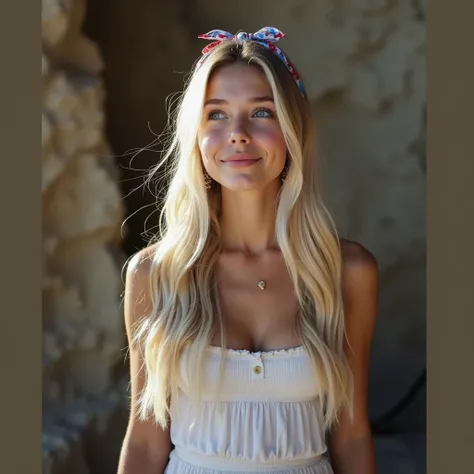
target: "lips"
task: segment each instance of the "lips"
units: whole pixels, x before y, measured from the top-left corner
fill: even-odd
[[[222,160],[221,161],[227,165],[231,166],[236,167],[250,166],[260,161],[262,159],[253,155],[244,153],[240,153],[228,157]]]

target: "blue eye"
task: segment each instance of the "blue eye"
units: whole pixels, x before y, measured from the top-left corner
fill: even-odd
[[[218,120],[224,116],[223,112],[219,111],[213,111],[208,114],[208,120]]]
[[[273,117],[273,112],[268,109],[257,109],[259,110],[255,111],[254,116],[258,118],[268,118]]]

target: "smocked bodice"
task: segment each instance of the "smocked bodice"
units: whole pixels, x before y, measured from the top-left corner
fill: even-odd
[[[185,360],[186,349],[182,358],[179,392],[172,400],[171,413],[171,436],[175,449],[171,455],[166,474],[204,474],[222,472],[288,472],[302,474],[331,474],[332,470],[323,455],[326,451],[323,416],[318,394],[315,372],[308,356],[302,347],[293,349],[268,352],[252,352],[240,350],[225,350],[225,368],[218,396],[216,390],[219,372],[219,362],[222,356],[221,348],[210,346],[206,352],[205,371],[200,406],[196,416],[191,400]]]

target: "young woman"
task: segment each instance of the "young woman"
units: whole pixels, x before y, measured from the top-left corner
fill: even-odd
[[[375,474],[374,454],[367,412],[367,380],[370,346],[377,304],[377,265],[372,255],[357,243],[339,239],[319,195],[310,107],[298,74],[276,43],[284,34],[269,26],[254,34],[240,33],[235,36],[217,29],[201,37],[214,40],[197,63],[178,108],[173,142],[165,158],[174,157],[173,174],[164,209],[164,226],[158,242],[137,253],[130,262],[126,275],[125,320],[129,339],[131,370],[131,413],[119,466],[119,474],[214,474],[218,473],[325,474]]]

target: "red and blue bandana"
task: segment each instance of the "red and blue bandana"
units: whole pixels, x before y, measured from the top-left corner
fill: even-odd
[[[254,33],[239,32],[235,36],[226,31],[217,29],[209,31],[208,33],[199,35],[199,39],[215,40],[202,50],[203,55],[197,64],[196,68],[199,68],[209,53],[214,48],[223,41],[228,40],[253,41],[265,47],[277,55],[287,68],[293,77],[302,94],[305,95],[305,90],[301,80],[294,66],[287,58],[280,48],[274,44],[286,35],[276,28],[272,27],[265,27]]]

